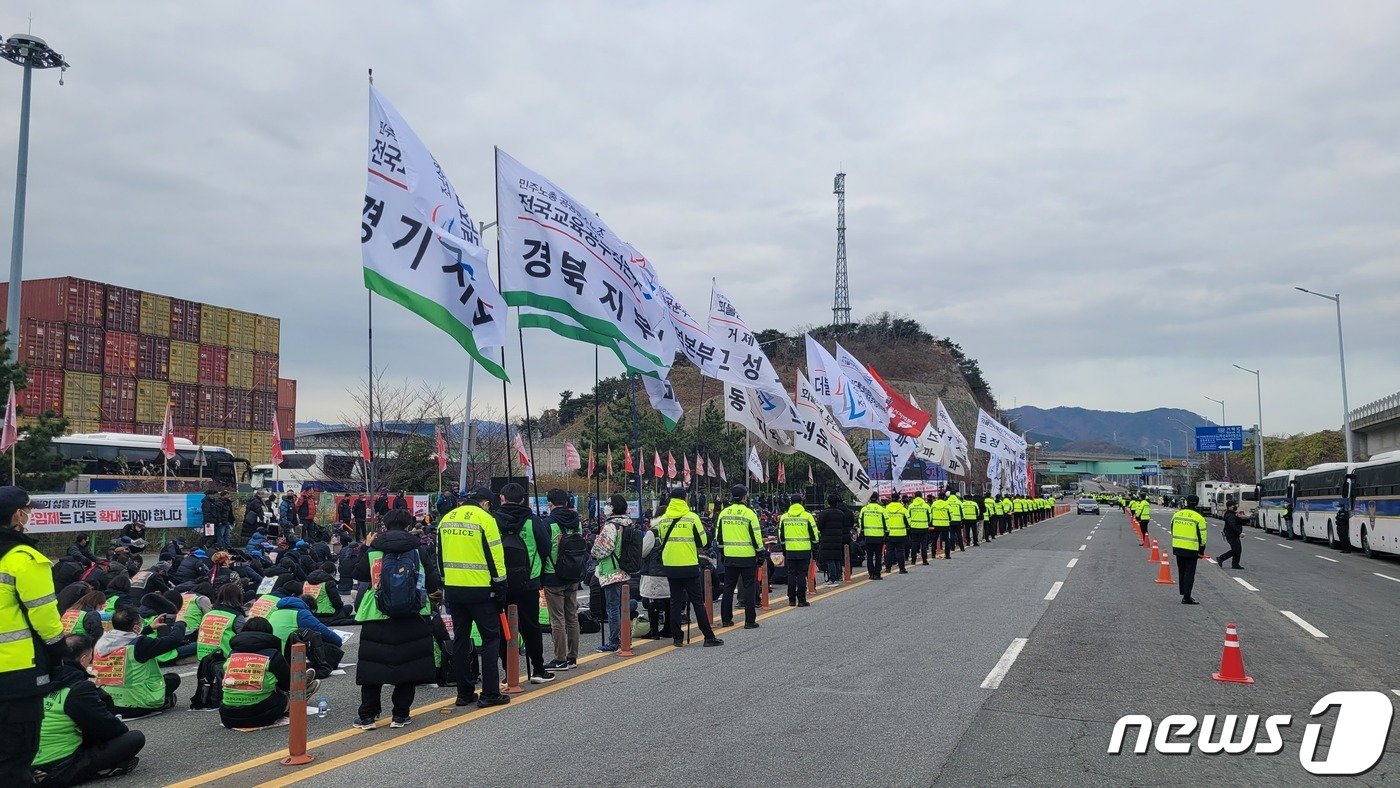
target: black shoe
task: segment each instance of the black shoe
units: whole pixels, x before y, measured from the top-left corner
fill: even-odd
[[[704,640],[703,647],[715,647],[722,646],[724,643],[723,639],[717,638],[708,638]]]
[[[478,698],[476,691],[473,691],[466,695],[460,694],[457,696],[455,704],[458,707],[464,707],[476,702]]]
[[[1237,570],[1243,569],[1243,567],[1237,564],[1234,564],[1229,568]]]
[[[1191,605],[1199,605],[1200,603],[1192,598],[1188,597],[1182,599],[1182,604]]]
[[[743,627],[745,629],[756,629],[761,626],[757,623],[745,623]]]
[[[505,705],[509,703],[510,699],[507,695],[498,694],[493,696],[483,695],[477,702],[477,706],[481,708],[486,708]]]
[[[110,769],[104,770],[97,772],[96,777],[103,778],[115,777],[125,775],[135,770],[139,762],[139,757],[132,757],[131,759]]]
[[[683,647],[685,644],[684,640],[680,638],[673,638],[673,645],[678,648]]]
[[[810,602],[804,600],[798,602],[796,606],[799,607],[810,607]]]
[[[734,621],[722,621],[721,624],[722,627],[730,627],[734,626]]]
[[[907,569],[901,569],[900,571],[899,569],[899,574],[906,574],[908,573]]]

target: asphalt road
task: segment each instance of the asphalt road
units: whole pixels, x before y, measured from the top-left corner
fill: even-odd
[[[728,630],[720,649],[649,644],[633,659],[593,655],[553,685],[530,688],[506,707],[484,711],[452,708],[452,691],[421,687],[413,726],[401,731],[348,729],[359,696],[351,675],[324,684],[333,712],[327,720],[310,720],[314,764],[296,769],[276,765],[287,729],[245,734],[223,731],[212,713],[175,711],[138,724],[152,740],[132,783],[356,785],[409,775],[426,784],[517,785],[948,785],[1301,784],[1312,778],[1299,766],[1298,749],[1312,703],[1332,690],[1400,690],[1400,674],[1392,659],[1400,585],[1373,573],[1400,577],[1396,562],[1373,561],[1293,541],[1291,551],[1246,531],[1244,567],[1238,575],[1202,563],[1196,584],[1200,607],[1181,606],[1175,586],[1162,586],[1122,514],[1106,511],[1102,517],[1067,515],[877,583],[861,581],[817,596],[811,609],[787,609],[780,593],[757,631]],[[1292,714],[1283,752],[1275,755],[1111,755],[1106,752],[1115,721],[1136,712],[1160,721],[1166,714]],[[1226,622],[1239,625],[1246,668],[1257,683],[1247,686],[1214,682]],[[1400,782],[1400,736],[1392,725],[1387,757],[1355,783],[1375,785]],[[1285,609],[1329,637],[1319,638],[1281,612]]]

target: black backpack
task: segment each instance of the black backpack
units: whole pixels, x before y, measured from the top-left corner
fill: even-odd
[[[382,554],[379,579],[375,589],[375,602],[380,612],[388,618],[410,618],[420,616],[426,601],[424,578],[419,559],[419,550],[416,548],[401,552],[386,552]]]
[[[580,583],[584,578],[589,556],[589,545],[582,535],[581,529],[566,530],[561,527],[561,533],[558,549],[558,556],[554,566],[554,575],[561,584]]]
[[[222,701],[222,683],[224,676],[224,655],[221,650],[215,650],[199,661],[197,672],[197,687],[189,705],[192,710],[206,710],[220,708]]]
[[[532,521],[528,519],[522,525],[520,530],[513,531],[501,530],[501,540],[508,583],[515,585],[522,585],[529,580],[531,564],[528,548],[523,537],[524,529],[533,527]]]
[[[619,526],[617,538],[621,545],[618,555],[620,568],[629,575],[636,574],[642,571],[644,561],[642,552],[643,544],[643,535],[638,527],[629,523],[624,526]]]

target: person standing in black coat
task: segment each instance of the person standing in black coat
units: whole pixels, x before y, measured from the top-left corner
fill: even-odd
[[[1231,569],[1240,569],[1241,541],[1244,520],[1240,512],[1234,509],[1226,510],[1224,520],[1223,535],[1230,547],[1229,551],[1216,557],[1217,564],[1224,569],[1227,558],[1232,561]]]
[[[361,495],[357,495],[352,506],[352,512],[354,521],[355,537],[357,541],[363,541],[366,535],[367,506],[365,496]]]
[[[371,586],[362,597],[356,620],[361,622],[361,642],[356,670],[356,682],[361,688],[361,702],[355,727],[372,730],[382,709],[382,689],[385,684],[393,684],[391,728],[402,728],[410,723],[409,713],[415,697],[417,685],[435,683],[437,678],[432,627],[427,617],[379,618]],[[354,579],[372,585],[373,575],[371,562],[373,554],[417,551],[426,592],[440,595],[442,584],[434,555],[424,548],[418,538],[405,530],[413,525],[413,517],[406,510],[395,510],[382,522],[388,530],[380,535],[372,535],[366,540],[365,551],[354,572]]]
[[[847,549],[852,541],[852,533],[855,521],[854,516],[839,494],[832,493],[827,498],[828,507],[818,512],[815,517],[819,534],[818,557],[826,571],[827,577],[826,587],[839,586],[844,575],[844,562]]]

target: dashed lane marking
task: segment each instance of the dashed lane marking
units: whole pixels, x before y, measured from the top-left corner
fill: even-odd
[[[1390,580],[1395,582],[1400,583],[1400,578],[1393,577],[1389,575],[1384,574],[1377,572],[1373,572],[1373,574],[1379,577]]]
[[[1087,549],[1087,544],[1082,544],[1080,548],[1078,550],[1083,551]]]
[[[1238,577],[1233,577],[1234,580],[1245,588],[1250,591],[1257,592],[1258,589],[1242,578]]]
[[[1314,555],[1323,560],[1328,561],[1334,563],[1338,563],[1340,562],[1336,559],[1321,555]]]
[[[1091,533],[1090,535],[1086,536],[1086,541],[1089,540],[1090,540],[1094,537],[1093,536]]]
[[[1074,558],[1069,561],[1067,568],[1071,569],[1075,567],[1079,558]]]
[[[1255,536],[1252,538],[1254,538],[1261,541],[1268,541],[1263,537]]]
[[[1294,549],[1294,547],[1290,545],[1280,544],[1275,545],[1284,549]]]
[[[1011,643],[995,666],[980,685],[983,689],[997,689],[1015,662],[1019,654],[1028,642],[1026,638],[1015,638]]]
[[[1054,583],[1044,599],[1044,601],[1053,601],[1057,596],[1063,585],[1063,581],[1058,581]]]
[[[1280,611],[1283,615],[1291,620],[1310,634],[1317,638],[1329,638],[1327,635],[1291,611]]]

